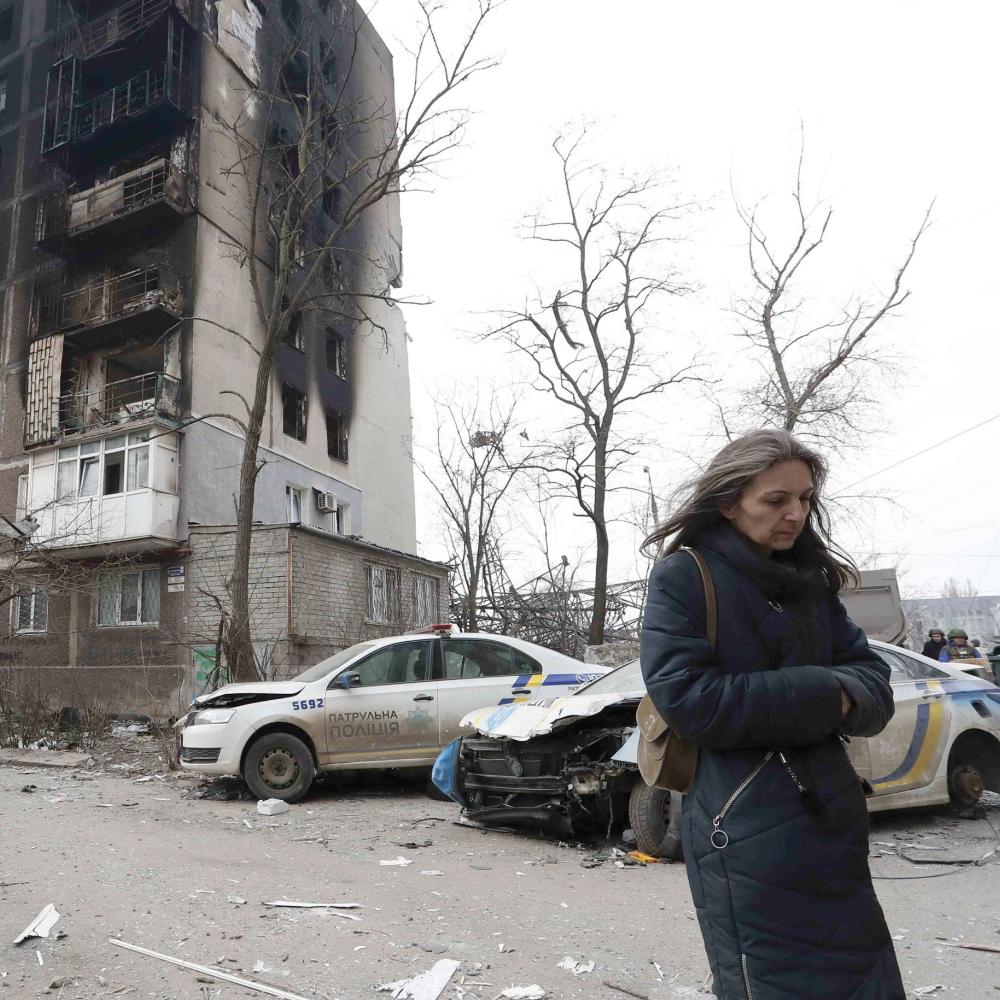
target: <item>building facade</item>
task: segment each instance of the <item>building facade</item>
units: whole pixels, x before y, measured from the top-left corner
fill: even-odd
[[[0,0],[0,366],[0,513],[35,520],[32,542],[53,558],[79,561],[92,569],[85,586],[49,584],[44,573],[11,586],[4,656],[10,666],[117,669],[123,679],[139,666],[190,679],[209,653],[226,589],[225,538],[231,536],[243,439],[238,423],[253,392],[263,331],[246,264],[232,248],[245,240],[253,213],[234,173],[233,125],[244,117],[253,142],[297,143],[295,107],[261,120],[258,95],[290,57],[309,68],[321,60],[330,92],[393,111],[392,57],[369,23],[344,0]],[[257,583],[275,598],[259,603],[268,670],[279,677],[363,636],[439,618],[447,598],[447,569],[417,559],[406,335],[401,312],[385,297],[376,299],[365,319],[304,314],[277,349],[260,447],[254,518],[260,525],[253,553],[274,577]],[[379,283],[366,269],[389,268],[391,285],[401,283],[402,247],[397,194],[389,194],[367,212],[352,236],[352,252],[336,262],[359,288]],[[389,618],[384,613],[386,587],[394,587]],[[282,558],[264,557],[279,537]],[[206,571],[205,552],[215,548],[213,570]]]

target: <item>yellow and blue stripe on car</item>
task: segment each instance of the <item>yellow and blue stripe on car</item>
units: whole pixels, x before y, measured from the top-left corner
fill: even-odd
[[[599,673],[577,673],[569,674],[552,673],[548,674],[525,674],[519,675],[512,681],[512,696],[501,700],[497,703],[501,705],[520,703],[527,701],[540,689],[556,686],[573,689],[596,679],[603,675]]]

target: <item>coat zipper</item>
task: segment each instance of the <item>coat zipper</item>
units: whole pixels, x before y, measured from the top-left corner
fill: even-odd
[[[728,835],[721,828],[721,823],[730,809],[737,799],[747,788],[774,756],[775,751],[770,750],[753,770],[737,787],[727,800],[718,814],[713,819],[713,830],[710,840],[714,848],[721,850],[728,845],[729,840]]]
[[[745,954],[741,954],[741,959],[742,969],[747,1000],[754,1000],[748,965],[748,959]]]

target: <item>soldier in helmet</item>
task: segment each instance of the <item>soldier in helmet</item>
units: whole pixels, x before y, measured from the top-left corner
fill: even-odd
[[[947,662],[980,658],[981,652],[969,644],[967,634],[962,628],[953,628],[947,632],[947,642],[939,654],[938,658],[940,662]]]

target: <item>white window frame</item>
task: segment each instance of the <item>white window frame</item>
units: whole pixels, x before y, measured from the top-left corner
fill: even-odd
[[[93,500],[108,496],[123,496],[127,494],[148,491],[153,477],[152,463],[154,450],[150,446],[150,429],[110,436],[99,441],[59,447],[56,457],[56,493],[59,489],[59,471],[65,466],[73,465],[72,481],[75,485],[71,491],[57,496],[57,502],[72,503],[82,500]],[[104,493],[105,465],[106,455],[115,455],[123,452],[122,477],[122,489],[115,493]],[[96,493],[81,495],[83,461],[89,464],[96,460],[97,469]],[[130,471],[133,465],[138,465],[138,453],[146,451],[146,484],[129,488]],[[124,438],[122,444],[107,449],[108,442],[117,442]]]
[[[42,634],[47,632],[48,613],[47,600],[47,592],[37,585],[14,596],[11,602],[11,634]],[[22,617],[21,612],[25,601],[30,601],[30,607],[27,626],[21,626]]]
[[[400,569],[385,564],[365,563],[366,591],[366,621],[376,624],[392,624],[398,620],[400,607]]]
[[[162,595],[160,584],[160,566],[153,567],[140,567],[100,574],[97,581],[96,612],[96,623],[98,627],[121,627],[154,626],[159,624]],[[125,576],[139,576],[137,592],[137,610],[138,618],[134,620],[122,620],[121,613],[123,583]],[[102,592],[106,581],[115,581],[115,598],[114,621],[101,621],[102,613]],[[144,580],[150,577],[154,578],[157,594],[157,618],[144,618],[145,610],[143,606],[145,590]]]
[[[15,514],[15,520],[20,521],[26,518],[28,513],[29,481],[29,474],[23,474],[18,476],[17,485],[17,494]]]
[[[290,524],[303,523],[303,499],[305,491],[300,487],[290,484],[286,484],[285,497],[286,495],[286,519]],[[293,517],[293,508],[296,504],[298,508],[298,517]]]

